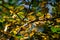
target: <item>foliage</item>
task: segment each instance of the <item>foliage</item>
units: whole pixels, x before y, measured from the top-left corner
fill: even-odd
[[[52,40],[57,39],[58,40],[60,37],[60,0],[58,3],[57,0],[51,1],[53,0],[0,0],[0,37],[1,35],[0,40],[6,40],[4,39],[9,40]]]

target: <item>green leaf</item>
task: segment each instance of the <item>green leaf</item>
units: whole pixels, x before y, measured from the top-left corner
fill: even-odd
[[[1,17],[0,22],[4,22],[6,20],[2,18]]]
[[[51,27],[51,31],[54,33],[60,33],[60,28]]]
[[[8,8],[9,6],[9,4],[4,4],[4,6]]]
[[[57,29],[55,27],[51,27],[51,31],[53,32],[57,32]]]
[[[25,16],[24,15],[24,12],[19,12],[18,14],[22,20]]]
[[[0,4],[2,4],[2,1],[0,1]]]
[[[18,38],[23,38],[23,36],[15,36]]]
[[[13,0],[9,0],[10,5],[11,4],[14,4],[15,1]]]
[[[40,16],[45,15],[41,13],[42,12],[37,12],[37,15]]]

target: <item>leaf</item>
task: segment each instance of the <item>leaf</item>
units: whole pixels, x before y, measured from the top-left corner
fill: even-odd
[[[23,36],[19,34],[20,35],[14,35],[14,37],[19,38],[17,39],[22,38],[23,38]]]
[[[57,29],[53,27],[51,27],[51,30],[53,33],[58,31],[57,30]]]
[[[24,8],[24,6],[18,6],[14,9],[21,10],[25,9]]]
[[[7,4],[2,4],[7,8],[10,6]]]
[[[23,36],[15,36],[18,38],[23,38]]]
[[[60,28],[52,27],[51,26],[51,31],[54,33],[60,33]]]
[[[28,20],[32,21],[36,20],[35,16],[30,15],[29,17],[28,15]]]
[[[19,15],[24,15],[24,12],[18,12],[20,13],[16,13]]]
[[[40,12],[37,12],[36,14],[37,16],[41,16],[44,15]]]
[[[11,4],[11,5],[15,3],[15,0],[9,0],[9,4]]]
[[[35,32],[30,33],[30,37],[31,37],[35,34],[34,33]]]
[[[22,20],[25,16],[24,15],[24,12],[20,12],[18,13],[17,13],[20,17]]]
[[[2,4],[2,1],[0,1],[0,4]]]
[[[0,22],[4,22],[5,20],[6,19],[0,18]]]

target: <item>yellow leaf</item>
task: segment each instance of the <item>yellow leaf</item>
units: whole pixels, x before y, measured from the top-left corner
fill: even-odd
[[[28,20],[30,21],[34,21],[36,19],[35,16],[28,16]]]
[[[24,37],[28,37],[28,33],[27,32],[24,36]]]
[[[28,15],[30,15],[34,13],[35,12],[32,12],[28,13]]]
[[[26,40],[24,38],[20,38],[20,40]]]
[[[44,15],[42,16],[41,17],[40,15],[39,20],[44,20]]]
[[[59,28],[60,26],[59,25],[55,25],[56,28]]]
[[[56,22],[60,23],[60,18],[58,18],[57,17]]]
[[[14,14],[12,17],[12,18],[16,18],[18,16]]]
[[[46,18],[48,18],[48,19],[52,17],[49,13],[47,13]]]
[[[12,32],[15,34],[17,34],[17,32],[15,31]]]
[[[13,10],[15,8],[13,6],[9,6],[9,9]]]
[[[31,38],[34,34],[34,32],[31,32],[30,35]]]
[[[19,30],[19,27],[18,27],[14,30],[17,31]]]
[[[24,6],[19,6],[18,8],[19,10],[23,10],[24,8]]]
[[[23,15],[24,15],[24,12],[20,12],[16,14]]]
[[[12,15],[14,13],[11,9],[10,12]]]
[[[20,31],[20,34],[23,34],[21,35],[25,34],[25,31]]]

